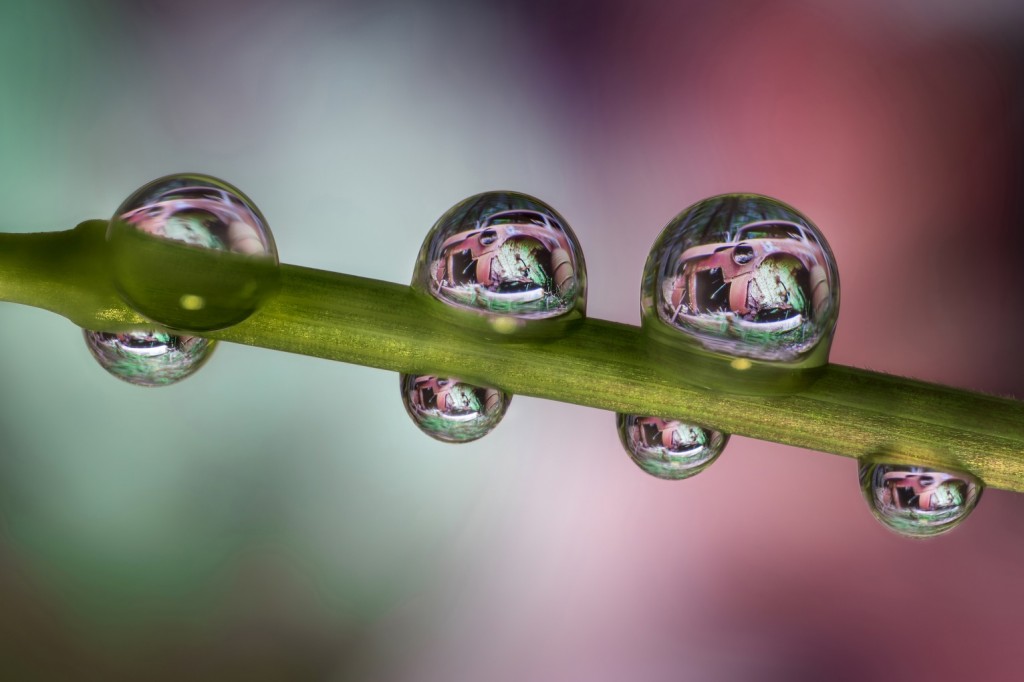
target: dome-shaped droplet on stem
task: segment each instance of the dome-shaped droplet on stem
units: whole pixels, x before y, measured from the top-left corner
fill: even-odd
[[[428,232],[417,258],[411,287],[424,296],[446,323],[462,328],[468,334],[482,334],[495,341],[560,335],[566,324],[584,318],[586,301],[586,268],[579,242],[563,217],[541,200],[516,192],[487,192],[464,199],[444,214]],[[467,442],[481,437],[496,427],[512,397],[499,389],[469,384],[458,379],[425,374],[401,376],[403,404],[417,426],[432,437],[449,442]]]
[[[690,353],[693,364],[687,379],[706,387],[735,392],[785,392],[795,387],[797,376],[786,372],[811,370],[826,364],[839,310],[839,278],[835,259],[823,235],[811,221],[788,205],[765,196],[750,194],[727,194],[706,199],[691,206],[670,221],[652,247],[645,269],[642,287],[642,320],[649,337],[669,354],[675,349]]]
[[[107,232],[114,284],[126,302],[140,314],[166,328],[205,331],[227,328],[248,318],[277,286],[278,256],[273,237],[265,219],[253,203],[236,188],[219,179],[197,174],[177,174],[154,180],[133,193],[115,212]],[[193,254],[189,267],[168,266],[168,255],[184,251]]]

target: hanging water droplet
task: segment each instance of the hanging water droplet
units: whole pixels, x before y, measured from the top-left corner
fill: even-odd
[[[278,260],[276,246],[266,221],[251,201],[230,184],[212,177],[194,174],[179,174],[158,179],[137,190],[116,210],[106,236],[111,248],[113,281],[126,302],[141,314],[163,326],[179,329],[212,330],[228,327],[249,317],[276,285]],[[199,254],[187,268],[167,265],[167,257],[175,249],[187,249]]]
[[[420,250],[412,279],[412,288],[452,308],[470,313],[459,317],[447,316],[446,323],[458,325],[468,332],[501,337],[523,338],[524,334],[557,334],[563,329],[555,321],[569,323],[584,318],[586,299],[586,268],[579,243],[565,219],[544,202],[517,192],[488,192],[469,197],[446,212],[429,231]],[[493,429],[503,416],[512,396],[497,389],[472,385],[453,378],[402,374],[401,383],[403,403],[416,424],[427,434],[445,442],[467,442],[481,437]]]
[[[975,507],[984,489],[983,483],[972,475],[962,472],[943,472],[918,466],[892,464],[862,459],[859,463],[859,476],[861,488],[873,515],[885,526],[902,535],[910,537],[929,537],[950,531],[962,522]]]
[[[96,332],[83,330],[88,349],[104,369],[114,376],[134,385],[152,387],[173,384],[191,375],[205,363],[215,347],[215,342],[207,339],[189,336],[179,336],[160,331],[135,331],[119,333]]]
[[[674,420],[644,416],[617,414],[616,418],[619,437],[625,449],[636,464],[647,473],[660,478],[677,480],[691,477],[701,472],[717,459],[726,446],[729,436],[718,431]]]
[[[511,397],[496,389],[476,386],[451,378],[446,378],[429,375],[413,375],[401,374],[400,379],[403,403],[409,415],[421,431],[438,440],[451,443],[468,442],[482,437],[495,428],[504,415]]]
[[[648,258],[643,280],[643,326],[667,344],[678,338],[715,354],[770,363],[802,363],[805,367],[825,364],[839,309],[839,278],[834,256],[821,233],[808,219],[794,209],[771,198],[747,193],[716,196],[694,204],[674,218],[661,233]],[[732,365],[735,370],[746,371],[753,367],[749,361]]]
[[[473,196],[459,203],[441,217],[428,234],[421,249],[413,277],[413,286],[450,305],[499,317],[509,317],[521,320],[545,319],[577,313],[581,317],[585,308],[586,276],[582,251],[575,236],[564,219],[546,203],[527,195],[513,192],[488,192]],[[505,320],[496,324],[496,331],[511,333],[517,329]]]

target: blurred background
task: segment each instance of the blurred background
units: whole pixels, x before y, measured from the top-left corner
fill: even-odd
[[[0,675],[3,679],[488,680],[693,680],[1020,679],[1024,496],[990,490],[963,528],[934,541],[904,541],[876,523],[860,495],[855,461],[736,437],[716,465],[691,481],[669,482],[646,476],[622,452],[610,413],[518,396],[497,431],[472,445],[446,446],[421,435],[403,412],[394,373],[225,344],[198,375],[169,389],[141,389],[115,380],[98,367],[72,324],[43,310],[0,306]],[[837,362],[1024,399],[1019,250],[1024,149],[1024,5],[1015,0],[695,1],[286,2],[0,0],[0,231],[42,231],[106,217],[139,185],[173,171],[199,171],[222,177],[249,194],[268,218],[285,262],[405,283],[426,230],[452,204],[481,190],[512,189],[536,195],[564,214],[581,240],[589,267],[591,316],[639,324],[639,280],[649,246],[672,216],[700,198],[727,191],[760,191],[795,205],[823,229],[839,261],[844,302],[832,358]]]

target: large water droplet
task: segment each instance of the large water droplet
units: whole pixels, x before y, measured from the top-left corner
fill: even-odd
[[[718,431],[674,420],[645,416],[617,414],[616,418],[619,436],[624,448],[636,464],[647,473],[660,478],[677,480],[691,477],[701,472],[717,459],[727,444],[729,436]]]
[[[408,413],[420,430],[434,438],[445,442],[456,443],[468,442],[482,437],[495,428],[504,415],[511,397],[496,389],[471,385],[458,379],[439,377],[431,375],[413,375],[401,374],[400,379],[403,403]]]
[[[107,234],[112,253],[112,274],[115,285],[127,303],[144,316],[165,327],[194,330],[211,330],[229,327],[249,317],[276,285],[278,260],[276,246],[266,221],[252,202],[237,189],[222,180],[198,174],[178,174],[158,179],[137,190],[117,209]],[[168,254],[187,249],[195,256],[185,268],[168,265]]]
[[[207,339],[189,336],[179,336],[159,331],[135,331],[120,333],[95,332],[83,330],[88,349],[104,369],[114,376],[134,385],[152,387],[173,384],[193,374],[207,361],[215,347],[215,342]]]
[[[825,364],[839,309],[839,283],[837,267],[829,246],[817,228],[795,209],[771,198],[749,194],[729,194],[703,200],[683,211],[667,225],[650,252],[643,279],[643,315],[645,328],[667,344],[675,338],[715,354],[770,363],[803,362],[805,366]],[[732,368],[741,371],[751,369],[751,362],[742,360]]]
[[[569,225],[554,209],[534,197],[514,192],[488,192],[473,196],[459,203],[441,217],[428,234],[421,249],[413,277],[413,286],[450,305],[487,314],[524,320],[554,318],[574,313],[582,316],[585,308],[586,274],[581,248]],[[514,331],[514,325],[506,325],[509,331]]]
[[[859,464],[859,475],[861,488],[873,515],[885,526],[902,535],[912,537],[929,537],[950,531],[962,522],[975,507],[984,489],[983,483],[972,475],[961,472],[943,472],[918,466],[891,464],[863,459]]]

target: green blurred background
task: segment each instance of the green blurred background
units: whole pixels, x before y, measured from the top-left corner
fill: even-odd
[[[395,374],[226,344],[197,376],[171,388],[146,390],[119,383],[97,367],[73,325],[44,311],[3,304],[0,314],[0,679],[491,680],[598,680],[1020,679],[1015,646],[1024,599],[1021,496],[990,490],[966,525],[950,537],[916,543],[889,535],[866,512],[853,461],[735,437],[720,461],[692,481],[669,483],[644,476],[621,450],[609,413],[519,397],[496,432],[472,445],[449,447],[420,435],[403,412]],[[422,239],[435,219],[463,197],[493,188],[539,195],[567,217],[584,246],[590,277],[589,315],[637,324],[640,275],[648,249],[667,220],[692,202],[723,191],[760,191],[796,205],[822,227],[839,259],[844,300],[833,360],[1001,394],[1024,395],[1017,249],[1024,128],[1024,12],[1017,2],[604,2],[139,2],[0,2],[0,230],[61,230],[89,218],[104,218],[139,185],[169,172],[196,171],[223,177],[251,196],[269,220],[284,262],[407,282]]]

